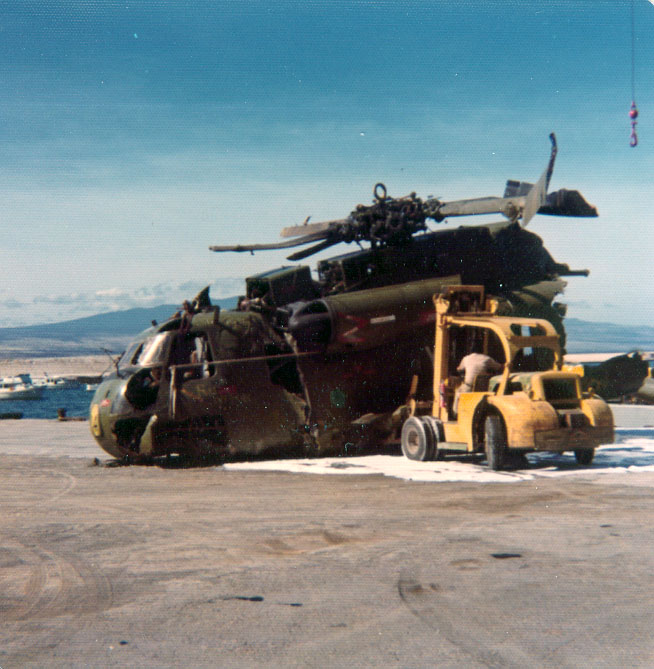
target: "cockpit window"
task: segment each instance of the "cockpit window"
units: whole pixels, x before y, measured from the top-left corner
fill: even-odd
[[[118,363],[118,367],[121,368],[129,367],[134,365],[140,353],[143,346],[143,342],[140,341],[131,343],[127,349],[123,354],[120,359]]]
[[[145,341],[136,362],[137,366],[146,367],[164,365],[167,363],[167,349],[166,342],[169,337],[169,333],[159,333]]]

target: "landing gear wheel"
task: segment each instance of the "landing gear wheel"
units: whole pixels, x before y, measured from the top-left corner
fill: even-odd
[[[506,437],[503,423],[501,417],[497,415],[489,415],[485,421],[485,450],[488,468],[494,471],[499,471],[503,469],[506,452]]]
[[[579,449],[574,451],[576,460],[578,464],[587,466],[591,464],[593,460],[594,456],[594,448],[588,449]]]
[[[434,441],[431,426],[416,416],[410,416],[405,422],[402,428],[401,435],[401,446],[403,454],[409,459],[419,461],[423,461],[432,460],[434,453]]]

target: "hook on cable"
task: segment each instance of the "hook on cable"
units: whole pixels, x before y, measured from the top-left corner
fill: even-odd
[[[636,129],[638,114],[638,110],[635,101],[633,101],[629,112],[629,116],[631,120],[631,125],[630,146],[633,147],[637,146],[638,142],[638,138],[637,136]]]

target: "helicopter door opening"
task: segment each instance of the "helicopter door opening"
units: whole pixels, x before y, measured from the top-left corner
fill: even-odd
[[[215,373],[215,369],[211,364],[213,359],[206,335],[202,333],[190,333],[181,337],[179,335],[174,338],[170,359],[170,366],[181,366],[179,378],[184,381],[209,377]]]

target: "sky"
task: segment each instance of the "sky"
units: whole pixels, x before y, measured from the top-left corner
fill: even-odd
[[[0,12],[0,327],[60,321],[118,309],[181,302],[209,283],[216,298],[239,294],[246,276],[287,264],[284,253],[215,254],[209,245],[278,241],[283,226],[345,217],[359,203],[370,204],[374,183],[384,181],[390,195],[434,196],[446,200],[502,194],[507,178],[536,182],[548,161],[550,132],[556,132],[560,152],[549,189],[578,189],[600,211],[597,220],[536,216],[529,224],[558,262],[590,271],[589,278],[571,277],[562,299],[571,318],[654,326],[652,267],[651,177],[654,172],[654,6],[646,0],[455,1],[421,0],[91,0],[6,0]],[[631,94],[639,105],[638,147],[629,147]],[[475,218],[431,225],[432,229],[498,220]],[[355,248],[335,247],[317,258]]]

